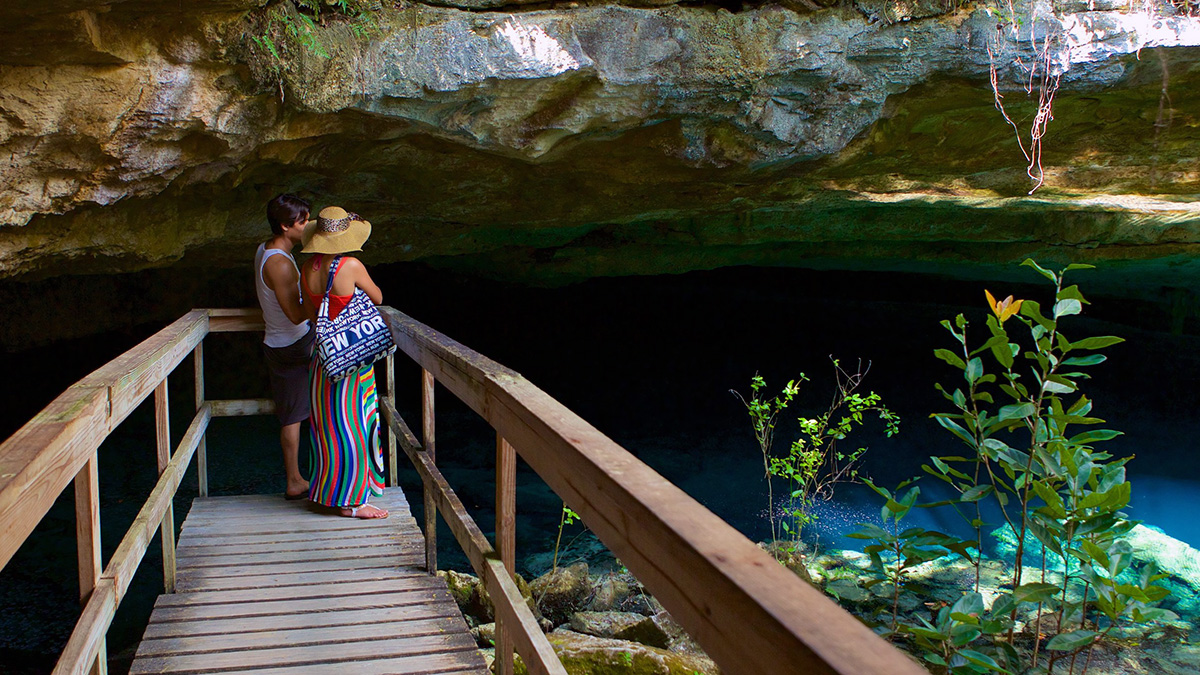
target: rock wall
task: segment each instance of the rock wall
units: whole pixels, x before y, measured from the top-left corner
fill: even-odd
[[[124,272],[176,264],[242,266],[266,231],[262,205],[284,189],[359,211],[376,225],[365,256],[372,262],[415,260],[542,284],[600,275],[672,272],[732,264],[774,264],[980,273],[1034,255],[1045,261],[1110,262],[1114,288],[1133,280],[1150,289],[1200,280],[1193,258],[1200,240],[1200,20],[1169,6],[1134,11],[1108,0],[1025,7],[1018,34],[992,6],[870,0],[824,8],[811,3],[736,7],[520,4],[476,0],[431,4],[363,0],[355,17],[308,0],[303,11],[291,0],[205,0],[185,6],[166,0],[7,2],[0,15],[0,144],[10,157],[0,170],[0,278],[28,280],[60,275]],[[988,71],[994,59],[1007,112],[1026,135],[1036,107],[1023,90],[1024,65],[1037,59],[1028,37],[1054,36],[1047,61],[1061,82],[1043,146],[1046,185],[1034,194],[1014,131],[996,109]]]

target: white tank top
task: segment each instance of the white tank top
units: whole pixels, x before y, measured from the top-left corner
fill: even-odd
[[[287,317],[279,304],[274,291],[267,286],[263,277],[263,267],[268,258],[276,254],[284,255],[296,268],[295,260],[291,255],[279,249],[266,249],[265,242],[258,247],[255,258],[255,283],[258,300],[263,313],[266,327],[264,341],[267,346],[275,348],[283,347],[293,344],[305,336],[309,329],[309,323],[306,319],[300,324],[294,324]],[[296,287],[299,293],[299,281]]]

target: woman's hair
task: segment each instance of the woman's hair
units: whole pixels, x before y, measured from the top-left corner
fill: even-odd
[[[273,234],[278,235],[283,234],[282,225],[289,225],[301,219],[307,219],[311,212],[310,203],[297,195],[289,193],[283,193],[272,199],[267,205],[267,217]]]

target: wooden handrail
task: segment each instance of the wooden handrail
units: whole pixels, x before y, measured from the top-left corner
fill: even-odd
[[[439,509],[493,597],[504,643],[511,639],[531,672],[550,675],[564,672],[517,589],[511,573],[511,451],[515,451],[553,488],[728,673],[813,673],[916,675],[926,672],[716,516],[520,375],[386,306],[382,311],[401,350],[422,367],[422,446],[395,410],[390,358],[387,396],[379,399],[392,447],[401,446],[425,482],[427,565],[436,569],[434,517]],[[202,399],[201,341],[208,333],[261,330],[264,325],[258,310],[194,310],[71,387],[0,446],[0,568],[6,564],[66,486],[75,480],[77,498],[95,500],[93,469],[98,446],[131,411],[157,389],[165,412],[165,379],[189,353],[197,356],[197,413],[177,449],[162,465],[158,483],[101,575],[81,569],[95,584],[55,673],[85,673],[103,652],[104,635],[155,531],[166,525],[172,499],[212,417],[273,412],[270,400],[219,401]],[[498,489],[498,548],[493,549],[439,472],[434,461],[433,389],[435,380],[486,419],[497,431]],[[76,512],[89,518],[78,534],[98,546],[98,526],[91,523],[92,504],[80,504]],[[96,564],[91,551],[80,557],[80,566]],[[166,425],[165,416],[157,419],[161,437]]]
[[[884,640],[666,479],[518,374],[391,308],[381,308],[399,348],[488,422],[580,517],[700,644],[725,672],[765,674],[816,673],[914,675],[926,673],[922,667]]]
[[[204,401],[202,340],[210,332],[263,330],[262,314],[256,310],[196,310],[189,312],[159,332],[77,382],[0,445],[0,569],[5,566],[65,488],[75,483],[79,575],[84,610],[54,672],[63,673],[105,673],[104,635],[156,531],[163,533],[164,583],[169,593],[172,589],[174,569],[174,520],[171,504],[193,456],[198,455],[201,494],[207,493],[207,466],[204,460],[205,434],[211,418],[274,413],[274,402],[262,399]],[[160,479],[117,549],[101,572],[97,468],[99,446],[151,393],[155,396],[155,419]],[[166,382],[169,374],[190,354],[194,355],[197,412],[176,451],[170,453]]]

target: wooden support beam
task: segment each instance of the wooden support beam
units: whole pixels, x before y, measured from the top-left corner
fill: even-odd
[[[925,675],[920,665],[884,641],[819,591],[773,560],[771,556],[645,464],[515,372],[500,365],[391,308],[381,308],[399,348],[479,414],[518,449],[522,457],[585,522],[725,671],[775,675],[807,673]]]
[[[168,390],[168,382],[164,378],[154,392],[157,460],[159,476],[165,471],[171,459]],[[173,503],[168,503],[161,526],[161,540],[163,556],[164,584],[164,592],[170,594],[174,592],[176,571],[175,546],[175,523],[173,511]]]
[[[207,401],[211,404],[213,417],[231,417],[275,414],[275,405],[273,399],[230,399],[228,400],[217,400]]]
[[[192,310],[183,317],[126,353],[101,368],[81,381],[85,383],[108,384],[110,391],[110,416],[108,430],[112,431],[155,390],[158,385],[190,354],[208,332],[209,326],[206,310]]]
[[[118,599],[123,598],[156,532],[164,521],[180,483],[212,418],[211,409],[207,402],[191,422],[171,460],[117,548],[105,569],[103,576],[114,580]]]
[[[212,309],[206,310],[210,323],[209,332],[261,332],[265,330],[265,323],[260,309]]]
[[[81,601],[85,606],[101,576],[102,569],[98,483],[98,457],[94,455],[76,476],[74,481],[78,568]],[[98,652],[88,671],[93,675],[105,675],[107,671],[107,657],[105,643],[102,639],[98,646]]]
[[[118,603],[112,580],[102,577],[94,588],[91,596],[82,613],[74,631],[56,665],[52,675],[85,675],[100,653],[105,637]]]
[[[211,419],[211,410],[206,403],[195,417],[152,491],[116,550],[96,585],[54,671],[55,675],[81,675],[97,657],[117,607],[126,592],[155,533],[164,521],[180,483]]]
[[[422,426],[423,434],[422,451],[432,465],[436,463],[435,428],[435,380],[432,372],[422,369]],[[426,483],[423,496],[426,548],[426,567],[430,574],[436,573],[437,567],[437,506],[428,484]]]
[[[496,549],[507,575],[511,576],[515,571],[515,508],[516,486],[516,451],[501,435],[497,434],[496,470],[495,531]],[[509,625],[507,617],[497,613],[495,650],[497,675],[513,675],[513,660],[512,655],[513,643],[511,633],[514,627]]]
[[[121,356],[95,371],[68,389],[0,446],[0,566],[5,565],[62,492],[71,482],[107,436],[199,342],[208,329],[208,316],[206,310],[193,310]]]
[[[537,675],[567,675],[565,671],[520,592],[511,573],[438,469],[425,452],[404,445],[404,450],[420,476],[425,487],[425,493],[435,500],[446,523],[484,584],[493,602],[498,620],[507,626],[510,638],[530,673]],[[396,433],[400,434],[403,421],[393,406],[386,400],[381,404],[385,419]]]
[[[388,486],[398,486],[398,465],[397,442],[396,434],[391,430],[390,426],[385,426],[386,443],[388,456]],[[385,359],[385,373],[386,395],[387,400],[395,407],[395,376],[394,369],[395,361],[394,354],[389,354]]]
[[[205,401],[205,386],[203,348],[203,342],[199,342],[193,351],[194,367],[195,399],[197,412],[201,409]],[[206,438],[202,435],[197,451],[198,496],[203,497],[208,497],[208,479],[206,445]]]

